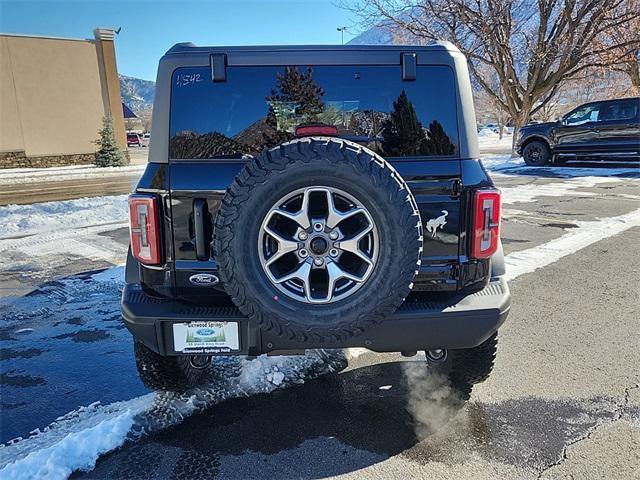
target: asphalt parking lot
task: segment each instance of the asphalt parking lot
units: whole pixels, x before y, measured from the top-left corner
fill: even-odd
[[[0,456],[0,472],[10,478],[17,461],[23,472],[42,467],[37,460],[49,456],[54,474],[82,468],[72,478],[104,479],[217,478],[399,478],[497,478],[640,478],[640,255],[640,170],[635,166],[528,169],[496,157],[487,157],[486,165],[503,194],[503,238],[513,305],[508,321],[500,331],[497,361],[489,381],[476,387],[466,408],[450,422],[446,404],[421,400],[431,383],[415,383],[407,373],[420,368],[421,359],[351,351],[347,368],[338,374],[330,372],[346,364],[339,351],[313,357],[251,362],[235,360],[221,362],[208,387],[183,395],[149,394],[136,376],[130,339],[120,323],[118,305],[122,269],[117,267],[126,250],[126,227],[115,218],[106,223],[47,232],[51,250],[34,258],[34,235],[14,236],[0,241],[2,284],[0,336],[3,410]],[[86,250],[70,244],[70,239],[95,248]],[[102,273],[82,273],[106,268]]]

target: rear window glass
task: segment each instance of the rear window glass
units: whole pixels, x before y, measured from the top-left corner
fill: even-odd
[[[230,158],[256,155],[263,150],[299,136],[306,126],[319,127],[340,137],[358,142],[387,157],[434,156],[451,156],[457,154],[458,137],[456,113],[455,84],[452,70],[445,66],[419,66],[416,81],[401,81],[400,66],[303,66],[271,67],[227,67],[227,82],[212,82],[209,67],[179,68],[173,73],[169,153],[172,159]]]

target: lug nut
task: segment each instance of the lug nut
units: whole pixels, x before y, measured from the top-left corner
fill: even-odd
[[[306,258],[308,255],[308,251],[305,249],[301,249],[300,251],[299,249],[298,255],[302,258]]]
[[[303,231],[299,233],[298,237],[299,239],[304,241],[305,240],[308,238],[308,234],[304,231]]]
[[[316,223],[315,223],[313,227],[315,231],[321,231],[323,230],[323,226],[322,223],[318,223],[320,222]]]
[[[336,249],[334,248],[329,251],[331,257],[337,257],[339,253],[340,252]]]
[[[317,266],[322,266],[324,262],[322,258],[321,257],[318,257],[314,258],[314,264]]]
[[[339,239],[338,238],[338,232],[334,230],[335,231],[331,231],[329,234],[330,239],[335,240]]]

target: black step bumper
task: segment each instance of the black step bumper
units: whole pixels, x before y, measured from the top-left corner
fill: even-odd
[[[475,347],[484,341],[498,329],[506,319],[510,306],[510,295],[507,283],[503,278],[494,279],[483,289],[474,293],[436,301],[418,302],[405,302],[392,317],[359,335],[339,343],[308,344],[282,338],[253,324],[236,307],[218,307],[194,305],[174,300],[161,299],[147,296],[139,284],[126,284],[122,299],[122,312],[125,324],[135,338],[151,349],[163,355],[178,355],[173,346],[172,327],[174,323],[198,321],[222,321],[239,322],[240,350],[234,354],[253,355],[272,352],[283,353],[307,349],[361,347],[380,352],[390,352],[424,350],[439,348],[454,349]]]

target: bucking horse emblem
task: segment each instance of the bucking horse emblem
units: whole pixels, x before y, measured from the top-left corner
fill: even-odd
[[[442,215],[438,217],[434,218],[428,220],[426,224],[426,230],[430,233],[432,238],[435,238],[437,233],[437,228],[442,228],[447,224],[446,218],[448,215],[448,211],[442,209]]]

